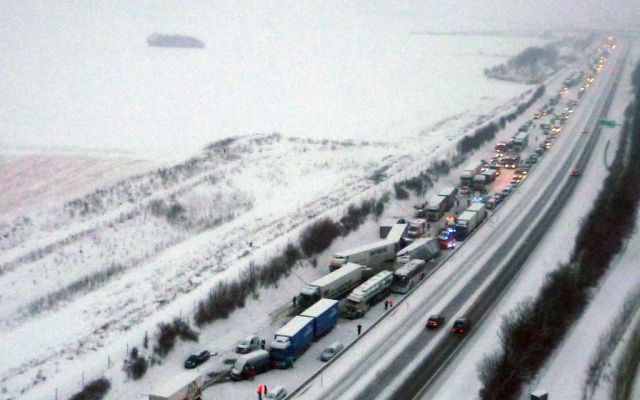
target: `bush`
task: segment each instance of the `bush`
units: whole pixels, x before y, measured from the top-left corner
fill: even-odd
[[[70,400],[99,400],[103,398],[110,389],[110,383],[106,378],[101,378],[91,382],[84,386],[81,392],[77,393],[70,398]]]
[[[404,189],[402,184],[401,183],[397,183],[395,184],[394,185],[395,195],[396,199],[400,200],[404,200],[409,198],[409,193]]]
[[[157,344],[154,348],[155,353],[162,357],[166,356],[174,347],[176,339],[179,337],[183,340],[188,341],[198,341],[198,333],[192,330],[186,322],[176,318],[171,324],[161,323],[158,326],[159,331],[157,337]]]
[[[580,315],[587,304],[590,291],[596,286],[614,258],[622,248],[626,239],[633,233],[640,196],[640,110],[637,103],[632,103],[633,113],[627,113],[620,144],[613,164],[605,181],[604,189],[599,195],[585,223],[579,231],[570,264],[562,266],[548,275],[542,288],[535,301],[521,307],[505,319],[500,332],[502,341],[499,352],[485,359],[479,367],[488,369],[480,373],[483,386],[480,392],[481,399],[513,399],[517,397],[523,383],[532,379],[560,342],[570,326]],[[640,86],[635,86],[636,98],[640,101]],[[535,94],[544,93],[543,86]],[[635,70],[640,70],[640,62]],[[629,138],[632,142],[627,146]],[[634,371],[630,376],[636,376]]]
[[[336,237],[340,236],[341,232],[340,226],[329,218],[324,218],[314,223],[304,230],[300,239],[300,246],[304,254],[308,257],[320,253],[328,248]]]

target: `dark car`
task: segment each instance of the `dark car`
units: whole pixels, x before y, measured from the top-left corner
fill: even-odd
[[[580,172],[579,170],[572,170],[570,175],[573,177],[579,177],[581,173]]]
[[[454,322],[452,330],[453,334],[459,334],[459,335],[463,334],[470,329],[470,323],[468,319],[469,318],[459,318]]]
[[[435,329],[440,327],[445,322],[445,318],[443,316],[439,315],[433,315],[429,316],[424,326],[428,329]]]
[[[190,369],[196,368],[196,367],[205,362],[210,358],[210,352],[208,351],[204,351],[197,355],[190,355],[187,359],[184,364],[185,368]]]

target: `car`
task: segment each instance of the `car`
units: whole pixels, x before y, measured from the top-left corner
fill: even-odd
[[[331,343],[328,347],[323,350],[320,357],[321,361],[328,361],[334,357],[339,352],[344,349],[344,345],[340,342],[336,341],[336,342]]]
[[[533,164],[535,164],[538,160],[538,155],[536,154],[531,154],[528,158],[529,161]]]
[[[512,193],[513,189],[513,187],[511,186],[507,186],[502,190],[501,194],[502,192],[503,197],[507,197]]]
[[[210,352],[208,351],[203,351],[199,354],[195,355],[190,355],[187,359],[184,364],[184,368],[191,369],[195,368],[205,362],[210,358]]]
[[[529,172],[531,168],[531,164],[530,166],[527,166],[525,165],[522,170],[524,175],[528,175]]]
[[[270,400],[283,400],[287,395],[288,394],[285,388],[281,386],[274,386],[273,388],[269,389],[267,394],[266,394],[264,398]]]
[[[460,194],[463,195],[468,195],[470,192],[470,190],[468,186],[462,186],[460,189]]]
[[[589,130],[588,129],[584,129],[582,132],[582,134],[588,134],[589,132]]]
[[[492,197],[488,199],[486,203],[486,208],[489,209],[494,209],[497,205],[496,199],[493,197]]]
[[[244,339],[237,344],[235,352],[245,354],[257,349],[259,349],[261,345],[259,337],[255,335],[250,335]]]
[[[572,170],[570,175],[572,176],[570,177],[579,177],[581,174],[579,170],[574,170],[576,169]]]
[[[536,155],[541,156],[544,154],[544,149],[540,148],[535,150]]]
[[[504,196],[502,193],[496,193],[493,198],[496,206],[502,203],[505,197]]]
[[[456,319],[453,325],[452,330],[453,334],[461,335],[468,331],[470,328],[470,323],[469,319],[465,317],[461,317],[461,318]]]
[[[436,329],[443,325],[445,321],[444,317],[440,315],[430,315],[425,323],[425,328],[428,329]]]

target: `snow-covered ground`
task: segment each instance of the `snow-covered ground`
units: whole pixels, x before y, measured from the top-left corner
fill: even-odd
[[[464,353],[433,386],[432,390],[426,392],[423,398],[477,398],[480,385],[477,368],[484,357],[499,347],[498,330],[503,316],[513,310],[518,302],[533,296],[542,285],[545,275],[561,263],[569,260],[577,232],[582,221],[590,210],[607,173],[605,160],[611,160],[619,139],[619,128],[604,130],[602,139],[596,147],[579,185],[554,225],[534,252],[518,277],[500,302],[483,323],[483,329],[475,333],[469,342],[465,344]],[[536,382],[532,383],[531,391],[540,388],[549,391],[551,398],[580,398],[589,364],[598,340],[610,327],[610,323],[627,296],[640,282],[640,278],[637,274],[638,257],[634,243],[639,239],[637,233],[627,248],[625,255],[616,262],[584,314]],[[638,45],[634,43],[615,99],[609,114],[610,119],[622,122],[624,110],[632,99],[630,75],[640,55]],[[528,393],[523,393],[523,399],[528,397]]]
[[[124,5],[118,9],[99,4],[60,4],[42,17],[43,4],[5,2],[0,12],[9,22],[0,26],[3,54],[0,85],[2,127],[0,218],[0,390],[4,397],[39,399],[70,396],[85,382],[104,374],[114,383],[108,398],[143,397],[153,385],[180,369],[186,353],[205,347],[219,353],[210,364],[220,363],[237,340],[254,331],[266,337],[285,321],[288,302],[304,283],[324,274],[330,252],[376,237],[373,221],[320,256],[317,268],[305,265],[274,288],[266,289],[228,320],[217,322],[202,330],[199,344],[180,344],[161,367],[155,367],[139,382],[127,381],[120,367],[128,349],[140,345],[146,332],[153,336],[157,324],[178,316],[190,317],[195,306],[220,280],[231,279],[252,261],[259,264],[297,238],[300,229],[318,215],[341,216],[350,202],[379,195],[397,181],[421,171],[435,159],[451,156],[456,140],[486,119],[508,112],[531,95],[529,86],[486,80],[481,70],[503,61],[528,46],[544,44],[546,40],[529,36],[453,36],[424,34],[424,20],[406,12],[389,17],[379,12],[366,12],[358,5],[334,8],[323,3],[301,5],[266,2],[257,7],[235,2],[189,5]],[[148,48],[144,39],[155,32],[193,34],[208,45],[202,50]],[[177,223],[156,210],[179,204],[187,224]],[[354,334],[353,323],[341,323],[335,334],[346,342]],[[213,395],[238,393],[222,384],[207,391]],[[383,167],[387,180],[377,185],[369,177]],[[239,138],[202,151],[204,145],[233,136]],[[182,160],[194,157],[177,169],[166,161]],[[74,290],[86,278],[95,278],[92,284]],[[270,379],[280,379],[283,373],[275,371]],[[374,319],[382,310],[374,310],[368,318]],[[317,360],[308,356],[310,370]]]

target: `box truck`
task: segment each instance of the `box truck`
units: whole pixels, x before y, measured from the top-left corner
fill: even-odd
[[[342,267],[315,281],[305,286],[300,293],[298,300],[298,304],[300,308],[306,308],[311,306],[322,298],[338,299],[348,294],[352,289],[356,287],[362,282],[363,270],[363,266],[355,263],[345,263]]]
[[[202,400],[203,384],[203,379],[201,375],[192,371],[186,371],[173,376],[159,385],[151,390],[151,394],[149,394],[149,400]]]
[[[313,318],[314,340],[316,340],[320,337],[328,332],[336,326],[339,318],[339,302],[336,300],[323,298],[307,309],[298,315]]]

